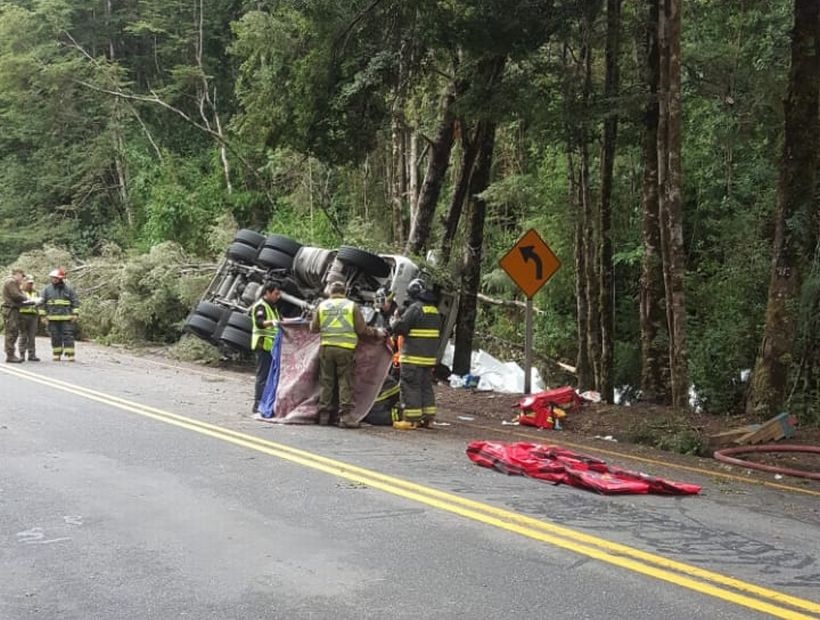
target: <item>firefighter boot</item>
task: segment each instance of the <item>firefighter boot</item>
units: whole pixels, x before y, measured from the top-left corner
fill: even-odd
[[[355,420],[350,413],[343,413],[340,417],[338,424],[340,428],[353,429],[360,428],[360,423]]]

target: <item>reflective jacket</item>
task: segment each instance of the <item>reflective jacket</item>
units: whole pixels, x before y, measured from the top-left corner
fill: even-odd
[[[25,306],[21,306],[19,312],[24,315],[31,314],[38,314],[39,311],[36,305],[29,305]],[[29,300],[36,299],[37,297],[37,293],[33,291],[23,291]]]
[[[436,306],[425,304],[420,301],[416,301],[407,308],[399,319],[394,323],[393,330],[395,335],[404,336],[399,359],[400,363],[419,366],[434,366],[439,343],[442,318]]]
[[[251,345],[252,350],[259,348],[264,351],[271,351],[278,329],[277,323],[280,319],[278,311],[275,307],[270,306],[266,300],[260,299],[251,307],[251,314],[253,318]],[[273,325],[269,327],[262,327],[263,321],[274,321]],[[256,346],[261,342],[261,347]]]
[[[43,290],[41,296],[43,299],[40,315],[45,315],[49,321],[66,321],[77,317],[79,303],[76,295],[71,287],[62,281],[57,284],[49,284]]]
[[[355,349],[358,341],[358,337],[356,332],[354,312],[356,303],[347,299],[331,297],[319,304],[318,311],[320,342],[321,346],[332,346],[349,349]]]

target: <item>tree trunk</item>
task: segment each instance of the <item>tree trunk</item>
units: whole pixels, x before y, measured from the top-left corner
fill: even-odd
[[[614,285],[612,229],[612,192],[613,170],[617,138],[617,99],[619,88],[619,72],[618,61],[620,42],[620,20],[621,0],[607,0],[607,32],[605,58],[605,78],[604,95],[607,107],[611,112],[604,118],[601,154],[600,238],[601,240],[600,277],[601,363],[601,380],[600,389],[602,397],[606,402],[614,402]]]
[[[405,249],[406,253],[413,255],[420,255],[426,247],[430,240],[431,228],[433,218],[443,182],[449,165],[450,155],[453,144],[455,119],[453,109],[455,97],[453,84],[448,84],[446,93],[443,98],[441,116],[435,137],[430,145],[431,150],[425,175],[419,197],[415,216],[411,222],[409,238]]]
[[[685,270],[681,199],[681,127],[680,56],[681,0],[661,0],[659,15],[659,53],[660,63],[658,148],[659,170],[659,193],[662,233],[661,240],[665,244],[664,257],[668,259],[664,265],[666,291],[672,407],[687,409],[689,384],[687,363],[686,318],[684,282]]]
[[[584,390],[594,388],[594,375],[591,368],[589,357],[587,326],[588,314],[586,291],[586,238],[584,232],[584,222],[581,209],[583,202],[581,183],[577,180],[575,166],[572,156],[572,147],[569,147],[567,156],[570,179],[570,201],[576,214],[574,218],[575,272],[576,316],[577,340],[578,344],[576,361],[577,375],[577,387]]]
[[[470,136],[470,132],[463,121],[460,121],[462,149],[459,168],[447,214],[444,220],[444,230],[440,245],[442,265],[447,265],[451,259],[452,245],[462,213],[464,201],[467,195],[470,183],[470,179],[477,153],[478,135]]]
[[[406,158],[406,172],[408,180],[408,187],[407,198],[409,210],[408,219],[402,218],[402,238],[406,237],[409,229],[409,222],[416,220],[419,198],[419,171],[418,132],[412,129],[409,133],[409,149]]]
[[[403,222],[408,192],[408,183],[406,157],[406,132],[399,112],[394,112],[391,127],[391,193],[392,235],[394,246],[399,247],[404,246],[404,231]]]
[[[663,286],[661,272],[661,259],[658,186],[658,91],[659,69],[657,30],[658,26],[658,0],[651,0],[648,13],[646,39],[644,43],[646,56],[644,69],[647,88],[647,100],[643,117],[643,173],[641,199],[643,252],[640,286],[641,370],[641,386],[642,398],[649,402],[661,402],[664,394],[663,383],[664,369],[667,365],[663,351],[658,341],[664,333]]]
[[[479,121],[478,138],[478,153],[470,184],[470,214],[468,239],[464,257],[464,266],[462,278],[462,284],[455,338],[455,347],[453,363],[453,372],[460,375],[469,374],[477,310],[477,295],[479,288],[481,272],[482,251],[484,239],[484,225],[486,213],[486,202],[479,196],[489,185],[495,138],[495,124],[489,121]]]
[[[781,161],[772,263],[763,337],[754,370],[746,406],[748,412],[765,419],[779,412],[786,401],[789,378],[792,365],[796,331],[798,298],[804,274],[801,268],[805,255],[813,250],[808,237],[814,233],[807,224],[796,225],[797,221],[807,223],[813,220],[815,180],[820,134],[818,127],[818,89],[820,85],[820,4],[815,0],[795,0],[791,53],[791,65],[788,90],[784,104],[785,120],[785,135]]]

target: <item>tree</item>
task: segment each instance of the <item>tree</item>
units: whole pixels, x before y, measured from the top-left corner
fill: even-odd
[[[820,4],[812,0],[794,0],[794,24],[791,43],[791,65],[788,90],[784,103],[785,119],[785,134],[781,161],[770,280],[763,336],[753,374],[747,404],[747,411],[760,417],[768,417],[778,412],[786,401],[790,373],[792,369],[798,314],[798,300],[803,280],[806,276],[802,258],[814,252],[817,240],[815,184],[820,146],[820,128],[818,114],[820,73]]]

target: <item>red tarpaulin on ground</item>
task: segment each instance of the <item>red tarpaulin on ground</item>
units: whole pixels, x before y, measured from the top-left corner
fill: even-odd
[[[603,494],[647,494],[687,495],[700,493],[701,486],[671,481],[607,465],[605,461],[591,456],[573,452],[558,446],[534,444],[523,442],[511,443],[480,441],[472,441],[467,448],[467,455],[475,464],[497,470],[508,475],[521,475],[549,481],[558,484],[563,483],[582,488],[593,490]]]

